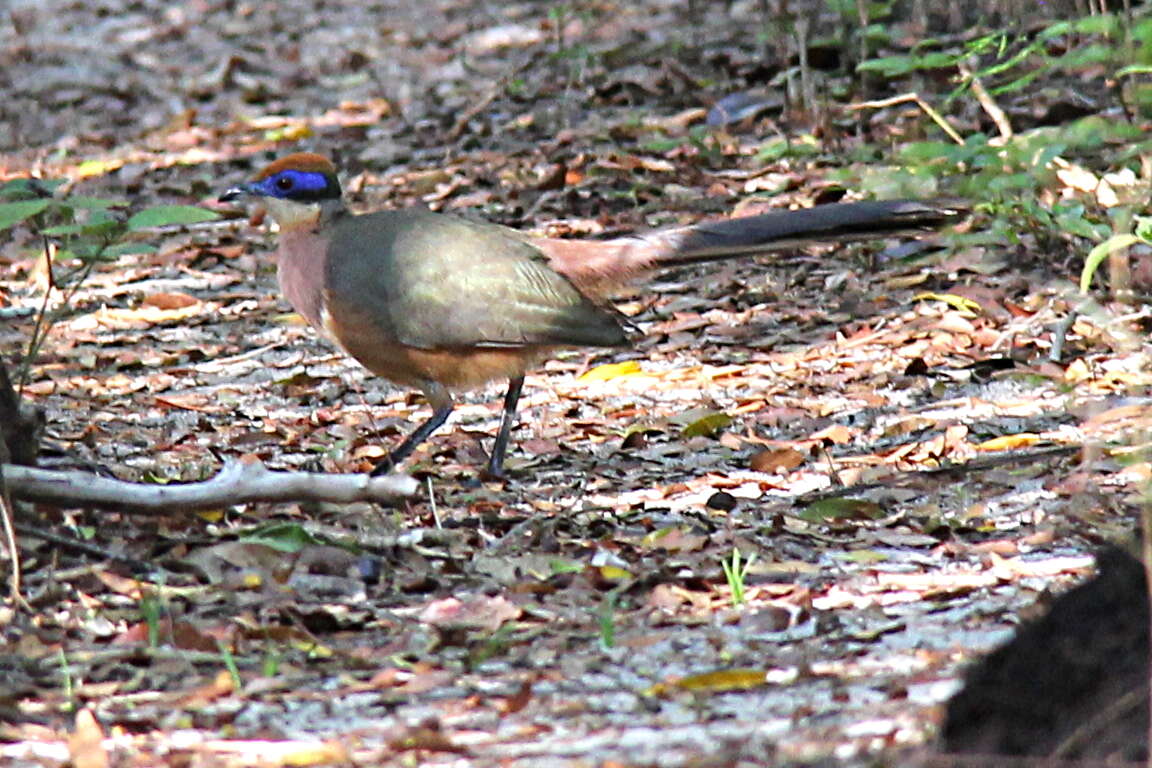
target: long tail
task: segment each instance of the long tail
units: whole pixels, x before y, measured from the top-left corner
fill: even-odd
[[[958,201],[897,200],[830,204],[807,209],[781,211],[733,219],[703,222],[692,226],[657,231],[606,241],[543,239],[535,242],[549,256],[551,265],[589,293],[602,296],[641,273],[664,267],[740,257],[818,243],[848,242],[932,231],[959,220],[968,213],[968,206]]]

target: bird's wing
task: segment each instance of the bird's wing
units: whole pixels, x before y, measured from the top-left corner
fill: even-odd
[[[401,344],[421,348],[564,346],[569,345],[611,346],[627,343],[616,314],[584,297],[567,279],[549,267],[539,250],[506,228],[424,211],[406,210],[382,212],[345,219],[336,226],[330,246],[326,283],[329,304],[338,297]]]

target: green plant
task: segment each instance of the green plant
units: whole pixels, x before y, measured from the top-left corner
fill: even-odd
[[[565,79],[566,83],[566,90],[571,90],[582,82],[593,56],[590,48],[585,43],[575,43],[566,36],[566,29],[572,21],[579,20],[588,26],[591,21],[591,13],[586,9],[581,8],[579,3],[557,3],[548,9],[548,18],[555,35],[556,50],[549,56],[555,63],[566,65]]]
[[[231,650],[222,639],[216,638],[217,645],[222,661],[230,676],[234,690],[241,690],[243,683],[235,658]]]
[[[470,652],[467,659],[469,668],[474,669],[481,664],[491,659],[502,656],[508,652],[514,642],[514,627],[510,624],[503,624],[483,640],[481,644]]]
[[[1132,232],[1115,234],[1105,240],[1094,247],[1087,256],[1080,276],[1079,287],[1082,293],[1088,292],[1096,271],[1104,260],[1112,254],[1136,244],[1143,244],[1152,246],[1152,217],[1136,217]]]
[[[147,628],[147,637],[148,647],[155,649],[160,645],[160,629],[161,607],[158,596],[149,593],[142,596],[140,603],[140,611]]]
[[[62,646],[58,652],[58,659],[61,673],[64,698],[68,703],[68,711],[75,712],[78,707],[76,696],[77,685],[72,675],[71,668],[68,662],[66,652]]]
[[[261,673],[263,677],[270,678],[276,677],[280,669],[281,655],[278,651],[272,650],[268,650],[263,657],[261,665]]]
[[[616,643],[616,624],[615,617],[619,597],[618,590],[614,589],[606,594],[597,611],[601,647],[605,649],[615,648]]]
[[[1123,46],[1125,30],[1122,14],[1099,14],[1078,19],[1056,22],[1032,35],[1022,36],[1018,30],[999,30],[967,41],[959,48],[943,51],[941,41],[928,38],[919,42],[910,53],[874,58],[860,63],[856,69],[861,72],[873,72],[890,78],[919,71],[949,69],[975,62],[987,62],[973,70],[948,98],[955,98],[972,85],[973,79],[998,79],[988,92],[995,96],[1019,90],[1053,70],[1081,68],[1093,64],[1115,65],[1119,59],[1128,55]],[[1054,45],[1062,39],[1095,36],[1101,39],[1091,44],[1068,46]],[[1142,36],[1152,32],[1139,25],[1136,29]]]
[[[734,547],[730,560],[721,559],[721,564],[729,588],[733,606],[738,608],[744,605],[746,601],[745,580],[749,570],[756,558],[756,554],[752,553],[747,559],[742,561],[741,554],[738,548]]]
[[[20,389],[26,383],[30,367],[53,324],[69,311],[75,293],[97,265],[114,261],[124,255],[150,252],[156,248],[140,239],[144,231],[166,226],[192,224],[219,218],[215,212],[192,206],[153,206],[128,214],[128,202],[123,200],[70,194],[63,180],[17,178],[0,185],[0,234],[21,225],[28,226],[41,242],[49,287],[61,290],[60,307],[52,312],[48,311],[49,291],[45,291],[45,301],[35,325],[22,366],[16,378]]]

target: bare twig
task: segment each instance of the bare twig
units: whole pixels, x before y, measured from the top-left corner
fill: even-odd
[[[978,102],[996,126],[1002,139],[1007,140],[1013,138],[1014,132],[1006,114],[992,98],[983,85],[980,79],[969,69],[965,65],[960,65],[959,70],[963,77],[970,81],[972,92]]]
[[[1052,331],[1050,351],[1048,357],[1049,361],[1056,363],[1060,363],[1063,352],[1063,347],[1069,332],[1080,315],[1079,307],[1075,307],[1070,310],[1066,316]]]
[[[862,483],[850,486],[834,487],[811,492],[794,498],[789,502],[795,506],[801,506],[826,499],[835,498],[879,488],[899,487],[903,479],[930,476],[973,474],[1006,465],[1043,460],[1049,458],[1073,454],[1084,450],[1084,444],[1065,444],[1018,451],[1010,451],[973,459],[960,463],[927,469],[896,473],[876,482]]]
[[[24,605],[21,590],[22,569],[19,549],[15,534],[14,508],[2,468],[6,464],[14,461],[28,465],[35,463],[42,424],[40,411],[24,406],[21,399],[12,386],[6,365],[0,359],[0,532],[4,547],[9,553],[11,565],[9,580],[10,594],[15,604]]]
[[[9,551],[11,572],[9,579],[10,594],[14,603],[19,604],[23,603],[21,591],[21,577],[22,573],[20,555],[15,535],[14,511],[9,496],[3,472],[3,464],[0,464],[0,519],[5,549]],[[7,460],[7,447],[5,442],[0,438],[0,462]]]
[[[204,482],[166,485],[147,485],[94,476],[88,473],[52,471],[12,465],[2,467],[12,497],[64,506],[87,506],[150,513],[205,510],[246,503],[300,501],[342,503],[361,501],[387,502],[413,495],[418,487],[416,480],[406,474],[379,477],[357,474],[336,475],[315,473],[270,471],[259,461],[228,461],[216,476]]]
[[[538,58],[535,54],[513,67],[507,72],[474,103],[460,115],[447,135],[447,140],[454,141],[460,138],[467,130],[469,122],[485,110],[498,98],[504,94],[511,83],[525,71],[529,69],[536,63]]]
[[[15,523],[15,531],[25,538],[39,539],[63,549],[104,560],[118,562],[127,566],[137,573],[144,573],[156,571],[157,565],[108,550],[102,547],[71,537],[25,524]]]
[[[898,104],[911,102],[916,104],[957,144],[964,145],[964,140],[960,135],[948,122],[945,117],[932,107],[916,93],[907,93],[885,99],[867,101],[849,105],[848,109],[855,110],[884,108]]]

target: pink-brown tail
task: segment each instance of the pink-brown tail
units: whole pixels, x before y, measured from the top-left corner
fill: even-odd
[[[782,211],[731,219],[705,222],[690,226],[657,231],[605,241],[545,239],[533,241],[549,256],[551,265],[584,290],[594,295],[604,295],[642,273],[663,267],[733,258],[792,248],[809,244],[845,242],[911,234],[938,229],[963,217],[968,211],[967,206],[956,201],[895,200],[829,204],[807,209]]]

